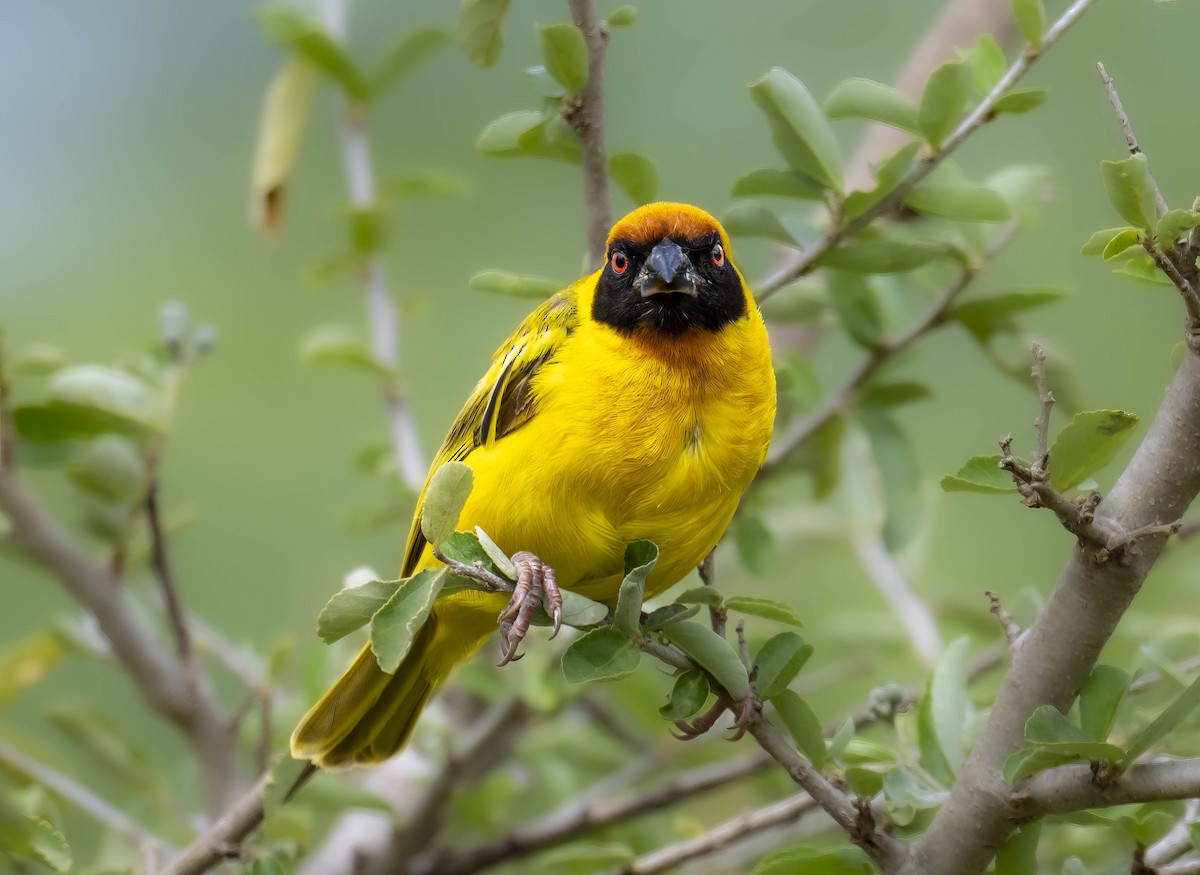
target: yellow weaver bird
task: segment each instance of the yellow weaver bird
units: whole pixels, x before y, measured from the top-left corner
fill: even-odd
[[[466,589],[439,600],[394,675],[382,672],[369,646],[306,716],[291,737],[292,756],[328,768],[386,760],[407,742],[426,703],[455,667],[481,646],[500,621],[504,661],[511,660],[540,602],[558,622],[561,602],[557,584],[610,605],[618,597],[626,544],[644,537],[658,544],[662,557],[646,582],[646,598],[667,590],[703,560],[726,528],[769,447],[775,411],[775,383],[765,324],[741,274],[730,260],[728,235],[713,217],[694,206],[658,202],[633,211],[611,228],[605,267],[565,288],[532,313],[500,349],[451,428],[431,468],[459,459],[473,468],[474,485],[458,528],[480,527],[515,560],[521,584],[506,605],[506,595]],[[403,562],[402,577],[439,564],[421,532],[419,499]]]

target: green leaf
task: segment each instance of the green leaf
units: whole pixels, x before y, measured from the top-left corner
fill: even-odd
[[[1010,473],[999,467],[1001,456],[997,454],[990,456],[977,456],[970,459],[962,466],[956,475],[945,475],[941,481],[941,488],[947,492],[973,492],[989,494],[1003,494],[1017,491]]]
[[[773,68],[769,73],[750,87],[752,98],[768,117],[776,147],[792,168],[825,187],[840,193],[843,186],[841,158],[837,142],[820,108],[806,87],[791,74],[780,68]]]
[[[918,124],[921,132],[935,150],[940,148],[944,140],[955,128],[962,116],[973,85],[973,73],[963,61],[949,61],[937,68],[930,76],[923,93],[918,111]]]
[[[1050,449],[1050,471],[1051,485],[1061,493],[1075,487],[1109,464],[1129,438],[1139,419],[1136,415],[1118,410],[1097,410],[1077,413],[1071,422],[1059,432]]]
[[[797,847],[772,852],[766,856],[750,871],[750,875],[842,875],[866,875],[874,870],[862,852],[849,847],[830,850],[825,848]]]
[[[735,181],[732,190],[732,196],[736,198],[763,196],[775,196],[817,201],[824,200],[824,190],[804,175],[790,171],[772,168],[761,168],[744,174]]]
[[[1180,236],[1194,228],[1200,225],[1200,212],[1194,210],[1172,209],[1159,218],[1155,230],[1155,242],[1162,248],[1167,249],[1173,247]]]
[[[828,758],[839,758],[855,735],[856,728],[854,719],[852,715],[847,717],[829,741],[827,748]]]
[[[973,73],[973,86],[976,96],[983,98],[999,83],[1007,69],[1007,62],[1004,52],[990,33],[980,34],[972,48],[965,50],[959,49],[959,55],[971,66]]]
[[[488,270],[472,276],[468,284],[471,290],[544,300],[562,289],[565,285],[558,281],[541,277],[520,275],[498,270]]]
[[[692,622],[681,622],[669,626],[661,632],[668,640],[714,677],[734,700],[743,700],[749,691],[749,683],[745,668],[738,654],[729,641],[714,632],[707,626]]]
[[[960,637],[944,649],[933,670],[918,709],[919,742],[922,766],[945,785],[950,786],[964,759],[964,727],[967,717],[967,659],[969,644],[967,637]]]
[[[910,99],[893,87],[866,78],[852,78],[839,83],[825,101],[824,109],[827,116],[832,119],[849,117],[871,119],[914,133],[919,133],[917,121],[917,108]]]
[[[564,161],[571,163],[579,163],[581,153],[578,138],[558,112],[548,115],[535,111],[516,111],[505,115],[487,125],[476,144],[476,149],[482,154],[494,157],[538,157]]]
[[[577,841],[541,855],[537,859],[537,871],[559,875],[590,875],[597,872],[605,872],[615,868],[620,869],[633,861],[636,855],[632,848],[619,842]]]
[[[383,193],[389,197],[402,198],[431,197],[466,198],[471,192],[471,185],[466,178],[456,172],[427,168],[415,168],[392,177],[383,186]]]
[[[1081,728],[1089,739],[1095,741],[1106,741],[1118,708],[1131,681],[1130,675],[1118,667],[1101,664],[1094,668],[1080,693],[1079,704]]]
[[[562,663],[563,674],[568,683],[577,684],[601,680],[612,680],[627,676],[635,671],[640,661],[640,653],[625,634],[610,626],[591,630],[570,644],[563,656]]]
[[[310,364],[335,365],[366,372],[376,376],[390,377],[391,370],[376,358],[366,342],[356,330],[339,325],[323,325],[314,328],[307,332],[300,344],[300,355],[302,360]]]
[[[930,243],[922,244],[911,240],[891,239],[885,237],[853,238],[820,258],[819,263],[824,266],[856,273],[887,274],[908,272],[947,254],[945,246]]]
[[[1026,747],[1018,750],[1006,757],[1002,770],[1003,778],[1009,785],[1013,785],[1035,773],[1079,760],[1076,755],[1043,747]]]
[[[721,591],[706,585],[686,590],[675,599],[675,603],[683,605],[696,604],[711,607],[716,607],[722,605]]]
[[[627,27],[632,25],[636,21],[637,15],[637,11],[635,7],[631,5],[623,5],[608,15],[607,20],[609,27]]]
[[[819,719],[809,704],[794,691],[785,689],[779,693],[771,700],[786,727],[796,742],[799,750],[817,769],[821,769],[825,763],[827,750],[822,727]]]
[[[658,547],[648,540],[640,540],[627,545],[625,553],[625,561],[626,573],[619,590],[618,600],[614,614],[614,625],[631,638],[641,636],[640,616],[646,578],[653,569],[658,559]]]
[[[67,471],[68,475],[77,486],[101,497],[118,501],[130,502],[144,498],[148,482],[148,473],[146,465],[137,447],[127,439],[114,435],[101,435],[90,442],[80,457],[73,461]]]
[[[995,104],[992,109],[992,115],[1009,114],[1019,114],[1031,111],[1042,105],[1047,100],[1049,92],[1046,88],[1036,87],[1038,88],[1018,89],[1007,91]]]
[[[398,86],[435,55],[450,42],[450,36],[443,28],[426,27],[412,30],[398,38],[388,47],[375,71],[370,77],[369,90],[373,97],[378,98],[389,90]]]
[[[51,375],[47,388],[49,398],[52,403],[88,408],[116,422],[121,421],[128,423],[132,430],[157,430],[162,428],[164,411],[160,396],[145,380],[124,371],[100,365],[86,364],[70,366]]]
[[[1107,261],[1114,259],[1132,247],[1139,247],[1144,232],[1131,228],[1118,232],[1105,246],[1101,256]]]
[[[844,206],[844,211],[847,218],[852,219],[862,215],[889,194],[898,184],[909,170],[922,144],[918,140],[913,140],[903,146],[872,170],[877,184],[870,192],[856,191],[847,196]]]
[[[421,519],[421,529],[427,541],[435,547],[439,546],[454,533],[459,518],[473,487],[473,473],[470,467],[462,462],[452,461],[442,465],[429,480],[424,496]]]
[[[370,91],[364,78],[347,52],[322,26],[297,7],[280,3],[268,6],[255,14],[266,36],[274,43],[305,59],[321,70],[342,88],[351,97],[359,101],[369,99]]]
[[[563,602],[562,615],[564,624],[577,628],[584,628],[596,625],[606,620],[609,615],[609,608],[603,604],[568,590],[562,589]]]
[[[475,532],[479,542],[488,556],[492,561],[499,573],[513,581],[517,579],[518,573],[510,558],[490,537],[481,527],[475,526]]]
[[[1135,737],[1124,757],[1122,766],[1133,762],[1174,729],[1200,704],[1200,678],[1197,678],[1149,725]]]
[[[763,576],[771,572],[777,557],[773,535],[758,516],[747,511],[736,516],[731,526],[736,548],[743,565],[754,573]]]
[[[656,609],[650,613],[643,624],[645,629],[656,631],[666,627],[672,623],[687,620],[699,613],[701,606],[697,605],[688,606],[672,603]]]
[[[725,609],[729,611],[770,620],[801,628],[804,623],[791,607],[781,602],[766,598],[742,596],[734,596],[725,601]]]
[[[447,581],[448,573],[443,569],[424,569],[401,583],[391,597],[374,615],[371,620],[370,645],[382,670],[390,674],[395,672],[408,652],[417,633],[426,620],[442,586]]]
[[[956,184],[943,184],[926,182],[917,186],[905,196],[904,203],[919,213],[961,221],[984,222],[1001,222],[1011,218],[1011,210],[1007,201],[997,192],[985,186],[966,183]]]
[[[706,703],[710,691],[707,677],[700,671],[689,671],[679,675],[675,682],[668,703],[657,710],[664,719],[675,721],[688,719],[698,713]]]
[[[1101,255],[1108,247],[1109,241],[1127,231],[1137,232],[1138,229],[1123,226],[1115,228],[1104,229],[1094,232],[1080,249],[1080,255]]]
[[[333,643],[368,623],[377,611],[382,608],[406,581],[385,581],[373,580],[360,585],[345,587],[333,596],[325,605],[318,616],[317,625],[317,636],[327,644]]]
[[[1013,326],[1012,317],[1019,313],[1052,304],[1067,296],[1067,291],[1060,289],[1047,288],[1041,289],[1018,290],[996,294],[989,297],[972,300],[958,305],[949,313],[949,318],[959,322],[978,339],[986,341],[999,331],[1010,330]]]
[[[1119,161],[1101,161],[1101,172],[1109,199],[1120,216],[1133,226],[1148,231],[1156,225],[1156,200],[1145,154],[1139,153]]]
[[[654,161],[644,155],[633,152],[624,152],[609,157],[609,172],[613,181],[625,191],[636,204],[642,205],[655,200],[659,183],[659,171]]]
[[[874,290],[867,280],[860,275],[837,270],[830,270],[825,272],[829,300],[838,316],[844,330],[855,343],[867,349],[877,348],[882,341],[883,323],[877,299]]]
[[[1036,48],[1040,48],[1045,30],[1045,10],[1042,0],[1013,0],[1013,9],[1021,34],[1026,41]]]
[[[767,207],[751,202],[736,203],[728,209],[722,218],[722,223],[731,237],[748,236],[768,238],[794,248],[798,246],[797,241],[790,231],[784,226],[777,215]]]
[[[926,386],[918,382],[900,382],[871,384],[859,395],[859,404],[864,407],[869,408],[873,407],[888,408],[930,399],[934,393]]]
[[[258,229],[267,232],[276,232],[281,225],[286,192],[309,121],[318,83],[317,68],[302,56],[288,59],[269,85],[260,115],[257,142],[251,180],[251,220]]]
[[[997,854],[995,862],[995,875],[1029,875],[1038,871],[1037,850],[1041,834],[1042,821],[1036,821],[1022,826],[1010,837]]]
[[[23,691],[41,682],[51,669],[59,663],[67,653],[62,639],[51,631],[41,631],[24,636],[14,641],[6,641],[0,652],[0,708],[4,707]]]
[[[885,543],[890,550],[897,552],[904,547],[916,532],[922,516],[919,497],[919,463],[910,441],[900,428],[893,415],[884,410],[864,408],[861,413],[861,420],[869,437],[872,454],[882,482],[884,505],[884,521],[883,536]]]
[[[509,0],[462,0],[458,9],[455,34],[457,42],[471,61],[482,68],[492,66],[499,58],[503,46],[502,23],[509,6]]]
[[[755,657],[754,663],[757,667],[756,685],[759,696],[764,699],[771,699],[782,693],[807,662],[813,651],[813,646],[804,641],[798,634],[789,631],[780,633],[767,640],[762,646]]]
[[[1162,273],[1148,253],[1138,253],[1130,254],[1127,250],[1122,265],[1113,271],[1114,275],[1123,276],[1139,282],[1171,287],[1173,283],[1166,275]]]
[[[1037,708],[1027,721],[1025,727],[1026,740],[1037,746],[1054,752],[1092,761],[1104,759],[1117,764],[1125,752],[1115,745],[1091,740],[1084,731],[1070,722],[1066,716],[1050,705],[1042,705]]]
[[[565,88],[569,96],[578,96],[586,85],[588,77],[588,51],[583,35],[579,28],[569,23],[558,23],[550,25],[537,27],[538,42],[546,70],[552,78]]]

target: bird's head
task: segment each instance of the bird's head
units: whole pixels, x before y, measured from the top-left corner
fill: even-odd
[[[729,241],[722,226],[711,215],[693,206],[674,203],[654,203],[635,210],[615,224],[607,240],[606,263],[598,275],[592,305],[592,317],[625,335],[646,329],[675,337],[694,330],[714,332],[745,315],[751,299],[740,274],[729,259]]]

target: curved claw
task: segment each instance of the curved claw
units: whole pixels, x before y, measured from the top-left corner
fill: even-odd
[[[500,617],[502,657],[498,665],[502,666],[520,659],[517,649],[527,633],[534,614],[544,602],[547,611],[554,620],[554,635],[560,630],[562,619],[562,595],[558,586],[554,569],[546,565],[533,553],[523,551],[513,555],[511,559],[517,570],[517,581],[510,600]]]

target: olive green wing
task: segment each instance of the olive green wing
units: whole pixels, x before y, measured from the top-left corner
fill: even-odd
[[[517,429],[536,414],[537,402],[530,390],[533,377],[552,359],[577,326],[575,287],[571,286],[552,297],[527,317],[495,354],[491,366],[454,421],[430,468],[430,476],[449,461],[464,461],[475,448],[491,444]],[[407,543],[402,570],[402,577],[411,575],[428,543],[419,527],[428,480],[418,499]]]

